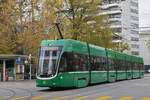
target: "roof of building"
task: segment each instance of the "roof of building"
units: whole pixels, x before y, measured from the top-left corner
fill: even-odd
[[[0,59],[15,59],[19,57],[20,57],[25,59],[29,57],[30,56],[24,55],[20,55],[8,54],[0,54]]]

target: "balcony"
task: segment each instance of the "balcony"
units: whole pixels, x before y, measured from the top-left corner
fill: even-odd
[[[114,28],[122,28],[122,26],[120,25],[112,25],[109,27],[113,29]]]
[[[107,9],[113,7],[119,7],[119,4],[117,3],[113,3],[115,4],[103,4],[101,7],[101,9]]]
[[[123,12],[120,10],[113,10],[115,11],[107,10],[109,11],[104,11],[99,14],[100,15],[104,15],[117,14],[121,14]]]
[[[111,22],[116,21],[121,21],[121,18],[109,18],[110,23]]]

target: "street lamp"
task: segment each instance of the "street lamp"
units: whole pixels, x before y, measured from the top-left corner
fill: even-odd
[[[31,66],[32,68],[31,61],[31,54],[29,54],[29,60],[30,66],[30,70],[29,74],[30,76],[29,80],[31,80],[32,73],[32,69]]]

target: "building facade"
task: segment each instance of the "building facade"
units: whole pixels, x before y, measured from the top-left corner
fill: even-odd
[[[139,21],[138,4],[138,0],[102,0],[101,15],[108,15],[109,17],[110,24],[110,28],[114,30],[114,34],[122,38],[115,38],[113,42],[128,43],[130,47],[130,51],[128,51],[124,52],[130,54],[139,56]]]
[[[150,30],[146,30],[148,31],[141,31],[140,34],[140,56],[143,57],[144,61],[145,69],[146,72],[150,72],[150,50],[149,50],[147,45],[148,41],[149,39],[150,41]]]

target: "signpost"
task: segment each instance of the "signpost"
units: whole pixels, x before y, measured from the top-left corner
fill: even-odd
[[[31,63],[31,54],[29,54],[30,67],[30,72],[29,73],[30,77],[29,80],[31,80],[32,72],[31,74],[32,71],[31,66],[32,68]]]
[[[16,63],[19,64],[23,64],[23,59],[22,61],[21,57],[19,57],[16,59]]]

